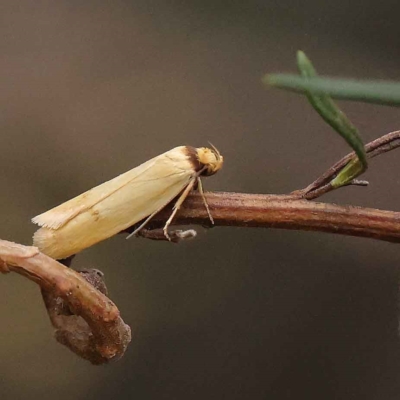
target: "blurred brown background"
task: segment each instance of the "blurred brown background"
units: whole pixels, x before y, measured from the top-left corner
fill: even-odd
[[[217,175],[204,181],[206,189],[260,193],[285,193],[306,185],[349,150],[344,143],[324,124],[301,96],[263,87],[260,80],[265,72],[295,71],[295,51],[301,48],[310,56],[320,73],[363,78],[399,79],[399,1],[326,2],[316,1],[162,1],[2,1],[0,5],[0,67],[1,209],[0,238],[30,244],[34,229],[30,218],[177,145],[203,146],[210,140],[225,155],[225,168]],[[105,272],[111,296],[134,331],[134,338],[123,360],[107,366],[93,367],[56,343],[36,285],[15,274],[1,276],[0,397],[4,399],[58,398],[62,399],[295,399],[398,399],[400,394],[400,346],[397,330],[397,274],[399,247],[389,243],[324,234],[254,229],[216,228],[206,232],[200,228],[198,239],[179,245],[114,237],[78,255],[74,266],[97,267]],[[366,177],[371,183],[370,188],[348,188],[326,196],[323,200],[399,211],[399,153],[394,152],[374,160]],[[400,128],[399,109],[351,103],[340,103],[367,141]]]

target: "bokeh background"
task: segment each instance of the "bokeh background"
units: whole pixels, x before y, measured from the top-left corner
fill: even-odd
[[[225,155],[225,169],[205,182],[206,189],[258,193],[286,193],[305,186],[348,151],[345,143],[326,126],[301,96],[261,86],[263,73],[295,71],[295,51],[301,48],[310,56],[320,73],[361,78],[399,79],[399,1],[254,1],[74,1],[2,1],[0,5],[0,184],[0,238],[28,244],[35,229],[30,218],[177,145],[203,146],[210,140]],[[0,392],[1,399],[55,398],[62,399],[293,399],[398,399],[400,395],[400,349],[397,306],[399,246],[382,242],[317,233],[219,227],[208,231],[199,228],[198,239],[178,245],[141,239],[126,241],[123,236],[115,237],[81,253],[75,260],[75,267],[96,267],[105,272],[112,299],[119,305],[124,320],[132,326],[134,338],[123,360],[96,368],[56,343],[37,286],[17,274],[1,275]],[[322,200],[400,211],[399,153],[393,152],[374,160],[366,177],[371,183],[369,188],[347,188],[328,195]],[[399,109],[353,103],[340,103],[367,141],[400,128]]]

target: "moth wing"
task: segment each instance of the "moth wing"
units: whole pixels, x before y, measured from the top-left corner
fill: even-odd
[[[177,149],[173,149],[142,164],[141,165],[81,194],[76,197],[33,218],[32,221],[40,226],[52,229],[59,229],[76,216],[100,203],[130,183],[141,179],[142,176],[146,182],[146,176],[151,169],[157,164],[167,164],[170,160],[168,154]],[[160,180],[163,177],[159,176]]]
[[[38,247],[40,251],[56,259],[61,259],[77,253],[90,246],[116,234],[140,221],[165,206],[185,188],[193,175],[176,170],[176,174],[169,174],[151,185],[151,179],[140,182],[130,182],[119,191],[106,198],[101,202],[94,205],[91,209],[83,211],[74,218],[69,223],[58,229],[41,228],[36,231],[33,238],[34,246]]]

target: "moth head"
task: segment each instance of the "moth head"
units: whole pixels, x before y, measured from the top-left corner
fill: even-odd
[[[208,176],[212,175],[222,168],[223,162],[223,157],[215,147],[210,143],[211,148],[203,147],[197,149],[197,156],[198,160],[203,166],[201,175]]]

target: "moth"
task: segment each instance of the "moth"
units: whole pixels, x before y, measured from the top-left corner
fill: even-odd
[[[137,233],[160,211],[175,198],[179,195],[172,212],[163,229],[165,236],[169,239],[168,228],[180,207],[190,192],[197,187],[202,196],[209,216],[212,223],[214,223],[204,195],[200,177],[213,175],[223,166],[223,158],[217,149],[211,144],[211,148],[201,147],[180,146],[166,152],[72,199],[33,218],[32,222],[41,226],[33,235],[33,245],[39,248],[41,252],[55,259],[63,259],[75,254],[128,228],[142,221],[140,225],[129,237]]]

